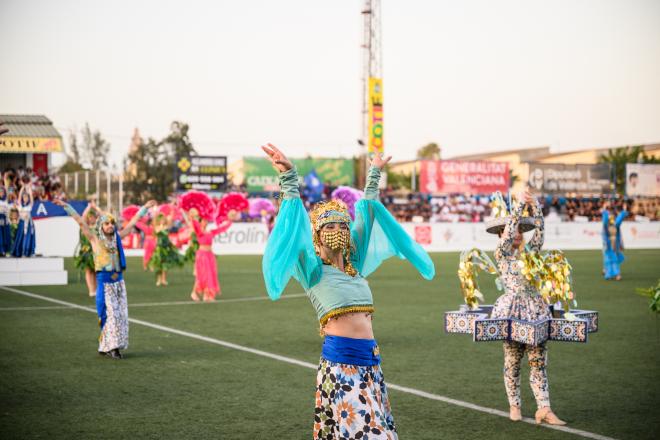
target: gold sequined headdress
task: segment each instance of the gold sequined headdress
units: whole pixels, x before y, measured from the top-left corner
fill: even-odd
[[[313,232],[317,232],[325,225],[331,223],[341,223],[350,224],[351,221],[346,204],[339,200],[334,199],[329,201],[316,204],[314,208],[310,213],[310,218],[312,226]]]
[[[312,236],[314,245],[318,253],[321,246],[320,230],[324,225],[332,223],[343,223],[350,226],[351,220],[347,206],[344,202],[333,198],[332,200],[318,203],[310,213],[310,218],[312,229]],[[345,263],[345,272],[352,276],[357,275],[357,270],[351,265],[350,253],[353,247],[353,242],[345,251],[344,257]]]

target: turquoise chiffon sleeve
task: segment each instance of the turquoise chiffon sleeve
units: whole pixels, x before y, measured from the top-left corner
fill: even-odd
[[[425,250],[411,238],[378,199],[378,183],[380,179],[380,169],[373,167],[369,170],[365,192],[365,197],[355,204],[355,220],[352,225],[351,230],[352,240],[355,246],[352,257],[354,266],[362,276],[366,277],[375,271],[383,261],[393,256],[408,260],[426,280],[431,280],[435,274],[435,268],[431,259]]]
[[[274,227],[269,237],[262,262],[262,269],[268,294],[272,300],[278,300],[292,276],[307,290],[319,282],[322,272],[322,262],[316,254],[312,239],[309,217],[299,196],[297,173],[295,169],[280,173],[280,184],[283,197]]]

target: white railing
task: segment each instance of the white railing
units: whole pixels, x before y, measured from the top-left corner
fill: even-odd
[[[123,188],[123,174],[114,174],[108,171],[92,170],[85,170],[71,173],[64,173],[59,175],[62,186],[69,199],[74,200],[81,200],[94,198],[99,205],[108,211],[112,211],[121,212],[125,204],[125,196]]]

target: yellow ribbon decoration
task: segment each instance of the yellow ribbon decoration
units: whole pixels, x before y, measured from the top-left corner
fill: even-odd
[[[479,301],[484,301],[484,297],[479,289],[478,280],[478,274],[477,269],[499,276],[499,273],[496,266],[487,254],[483,251],[474,247],[473,249],[461,253],[458,272],[458,276],[460,281],[461,287],[465,302],[471,310],[477,309],[479,305]],[[498,288],[500,287],[498,282]]]
[[[543,253],[528,251],[521,252],[518,264],[521,273],[539,293],[547,304],[554,304],[560,301],[565,311],[564,318],[573,320],[573,315],[569,313],[570,305],[577,306],[572,285],[572,267],[563,253],[558,250],[551,250]],[[485,252],[476,248],[461,253],[458,274],[465,303],[471,310],[475,310],[484,299],[483,293],[479,290],[478,279],[478,269],[498,277],[496,281],[498,289],[501,290],[501,284],[497,267]]]
[[[522,274],[537,290],[547,304],[553,304],[561,302],[566,313],[568,313],[570,308],[570,304],[576,305],[575,296],[572,286],[572,267],[562,252],[558,250],[553,250],[542,253],[527,251],[521,253],[520,258],[518,263]]]

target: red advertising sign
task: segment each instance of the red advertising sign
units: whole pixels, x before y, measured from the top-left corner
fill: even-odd
[[[484,194],[500,191],[506,193],[509,189],[509,163],[501,162],[475,161],[457,161],[446,160],[442,161],[421,161],[420,188],[423,193],[461,193]]]
[[[430,225],[421,225],[419,226],[415,226],[414,231],[415,241],[422,245],[432,245],[432,229]]]

